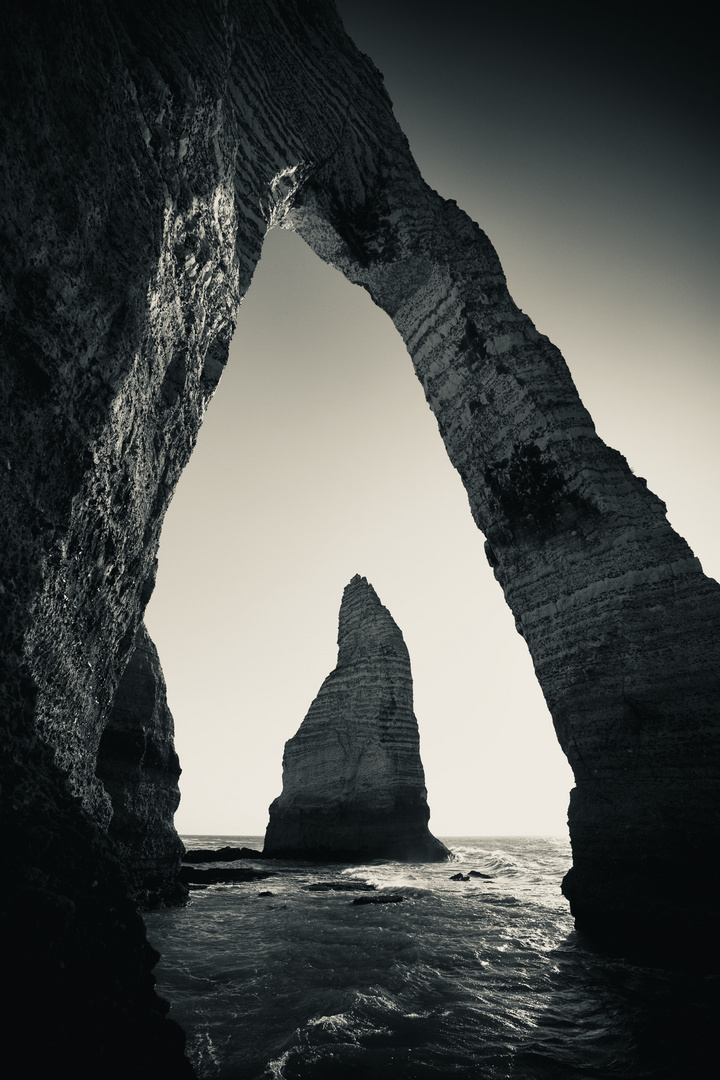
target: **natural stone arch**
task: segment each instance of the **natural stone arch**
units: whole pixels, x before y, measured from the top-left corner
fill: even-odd
[[[237,307],[250,282],[268,222],[293,227],[320,255],[367,289],[404,335],[450,455],[465,481],[474,517],[488,538],[488,555],[526,641],[578,785],[570,809],[575,866],[566,887],[579,923],[615,945],[675,956],[688,941],[708,958],[717,912],[717,872],[705,853],[716,841],[718,646],[720,592],[665,520],[664,506],[597,436],[559,353],[512,303],[493,247],[477,226],[423,183],[375,68],[347,39],[330,0],[261,0],[190,2],[20,4],[2,10],[2,166],[8,189],[0,210],[2,313],[3,590],[0,595],[6,756],[2,779],[9,877],[19,888],[1,899],[9,912],[8,958],[17,1009],[37,1010],[52,995],[62,1004],[52,1022],[47,1062],[64,1055],[109,1077],[125,1075],[138,1047],[152,1047],[147,1076],[179,1047],[151,990],[151,962],[104,834],[112,809],[95,772],[99,742],[151,591],[161,522],[226,359]],[[29,961],[18,944],[42,927],[45,935]]]
[[[720,587],[705,576],[687,543],[668,526],[664,505],[630,469],[622,456],[602,442],[580,400],[562,355],[512,302],[497,255],[483,232],[451,201],[442,199],[423,182],[376,74],[364,61],[338,79],[334,56],[324,71],[343,88],[344,124],[333,153],[323,159],[307,154],[279,171],[271,184],[269,221],[296,230],[320,256],[364,288],[392,318],[408,348],[451,459],[464,481],[474,519],[487,537],[486,553],[529,649],[561,743],[577,778],[569,818],[575,864],[564,885],[580,926],[617,945],[654,952],[660,939],[682,952],[693,905],[686,900],[689,879],[708,901],[714,889],[714,870],[707,879],[701,854],[717,793],[717,718]],[[273,71],[274,85],[284,113],[296,85],[286,69]]]
[[[603,444],[581,402],[561,354],[511,301],[497,256],[485,234],[454,204],[425,186],[406,148],[380,120],[369,140],[349,136],[340,151],[296,193],[286,220],[321,256],[367,290],[392,319],[406,343],[449,454],[466,487],[474,519],[487,538],[486,554],[531,654],[560,742],[577,779],[568,815],[575,865],[563,884],[580,927],[617,946],[652,953],[661,939],[682,953],[694,903],[684,899],[690,879],[707,901],[715,885],[704,879],[701,851],[717,796],[717,676],[720,587],[705,575],[687,543],[668,526],[664,505],[630,469],[622,455]],[[358,103],[358,129],[369,107]]]

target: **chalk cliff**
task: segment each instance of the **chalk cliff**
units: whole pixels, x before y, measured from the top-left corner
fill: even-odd
[[[344,590],[339,619],[337,666],[324,682],[296,735],[286,743],[283,761],[283,793],[272,803],[264,847],[264,855],[305,859],[361,861],[378,858],[425,862],[445,860],[451,854],[428,830],[429,815],[416,719],[414,714],[410,659],[401,631],[367,579],[356,575]]]
[[[188,892],[177,880],[184,848],[174,827],[173,817],[180,800],[178,781],[181,770],[173,742],[174,728],[173,719],[167,704],[165,682],[156,649],[143,623],[136,633],[133,652],[120,681],[107,722],[99,743],[96,772],[111,800],[113,814],[107,831],[130,878],[132,896],[141,908],[170,905],[184,901]]]
[[[0,823],[8,848],[2,947],[13,1012],[5,1017],[11,1035],[26,1031],[23,1015],[43,1018],[34,1038],[6,1042],[4,1063],[17,1075],[48,1075],[61,1062],[74,1076],[183,1076],[182,1040],[152,990],[153,955],[126,894],[109,835],[113,804],[96,773],[99,746],[149,598],[162,519],[223,369],[237,314],[270,224],[293,228],[388,312],[404,339],[487,546],[487,555],[523,635],[576,779],[569,816],[574,866],[564,885],[579,925],[610,945],[662,959],[718,960],[718,866],[720,762],[720,591],[667,521],[663,504],[598,437],[559,352],[511,300],[496,252],[478,225],[423,183],[375,67],[346,37],[331,0],[65,1],[10,0],[0,6],[0,364],[0,719]]]

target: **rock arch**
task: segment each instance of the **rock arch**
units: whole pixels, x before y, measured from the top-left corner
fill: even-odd
[[[716,841],[719,588],[668,525],[662,503],[597,436],[558,351],[512,303],[492,244],[466,214],[424,185],[376,70],[345,35],[331,0],[211,0],[204,2],[14,2],[2,10],[2,164],[6,187],[0,210],[2,351],[2,583],[3,823],[10,842],[8,869],[16,887],[3,897],[10,928],[8,953],[17,1009],[41,1010],[48,986],[64,1004],[36,1051],[40,1068],[64,1054],[82,1068],[122,1076],[143,1053],[151,1076],[160,1057],[179,1055],[179,1042],[152,993],[151,958],[122,890],[121,875],[105,836],[112,807],[95,771],[100,740],[150,593],[161,521],[225,362],[239,301],[248,288],[268,223],[294,228],[321,256],[369,291],[404,336],[450,456],[466,484],[472,513],[488,539],[487,555],[526,642],[577,782],[569,813],[575,865],[564,886],[580,925],[613,945],[667,956],[697,945],[707,959],[717,920],[717,872],[707,853]],[[77,1021],[91,999],[93,1039],[84,1043]],[[30,961],[20,945],[35,936]],[[117,964],[109,975],[107,944]]]

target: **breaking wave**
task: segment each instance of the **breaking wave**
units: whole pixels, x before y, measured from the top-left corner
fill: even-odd
[[[378,862],[346,868],[277,861],[255,864],[278,875],[259,882],[211,886],[193,893],[187,908],[154,912],[146,917],[150,939],[164,956],[157,970],[159,992],[172,1002],[171,1014],[188,1032],[188,1052],[201,1080],[433,1080],[447,1076],[492,1080],[700,1080],[714,1076],[718,981],[642,968],[592,953],[575,932],[559,884],[570,862],[569,844],[562,838],[458,838],[445,839],[455,856],[453,863],[418,865]],[[402,903],[353,905],[354,892],[308,890],[309,884],[357,880],[376,886],[371,897],[402,895]],[[258,837],[185,837],[187,847],[261,846]]]

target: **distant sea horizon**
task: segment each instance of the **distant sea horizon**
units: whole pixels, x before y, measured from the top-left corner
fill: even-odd
[[[478,838],[518,838],[523,837],[536,838],[570,839],[567,832],[534,831],[490,832],[468,832],[440,833],[430,829],[438,839],[445,841],[449,839]],[[265,830],[258,832],[249,831],[226,833],[214,831],[210,832],[185,832],[178,830],[178,834],[181,839],[204,839],[211,838],[234,839],[259,839],[264,841]]]

